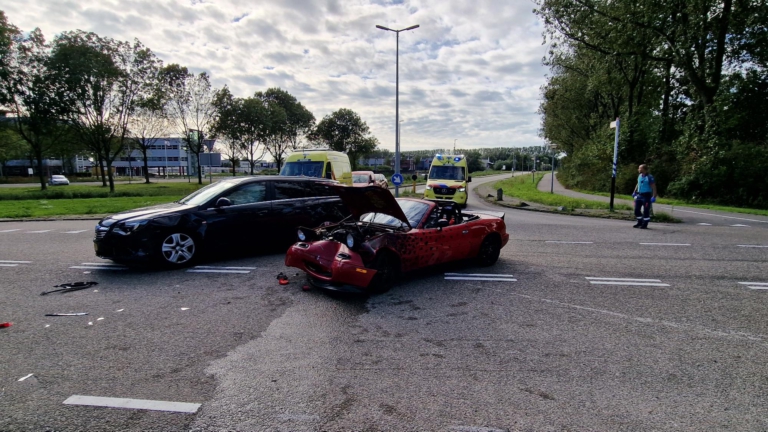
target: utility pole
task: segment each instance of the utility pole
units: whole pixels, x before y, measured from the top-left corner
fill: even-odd
[[[454,155],[456,155],[456,143],[457,139],[454,139],[454,143],[453,150]]]
[[[618,116],[615,121],[610,123],[610,127],[615,129],[614,155],[613,160],[612,177],[611,184],[610,207],[610,211],[613,212],[614,210],[614,204],[615,188],[617,172],[617,166],[618,148],[620,129],[620,120]]]

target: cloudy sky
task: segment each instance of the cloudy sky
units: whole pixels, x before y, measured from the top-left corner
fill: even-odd
[[[228,85],[236,96],[247,96],[270,87],[281,87],[294,95],[319,119],[341,107],[353,109],[366,121],[383,148],[395,149],[395,34],[374,28],[376,24],[397,29],[419,24],[420,28],[400,34],[400,109],[402,150],[452,147],[455,138],[459,148],[542,145],[537,135],[540,119],[536,112],[539,102],[539,89],[545,80],[546,69],[540,63],[547,50],[542,44],[542,26],[532,11],[534,4],[529,0],[271,0],[242,1],[226,0],[0,0],[0,8],[17,27],[27,31],[39,26],[49,40],[62,31],[80,29],[123,40],[138,38],[167,63],[178,63],[196,71],[209,71],[216,86]]]

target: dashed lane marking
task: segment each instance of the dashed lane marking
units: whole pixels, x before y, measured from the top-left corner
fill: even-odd
[[[755,290],[768,290],[768,283],[762,282],[738,282],[739,284],[747,286],[747,288]]]
[[[670,243],[669,243],[640,243],[640,245],[644,245],[663,246],[691,246],[691,244]]]
[[[44,233],[52,231],[52,230],[48,229],[50,230],[43,230],[29,231],[24,232],[26,233]]]
[[[30,261],[16,261],[4,260],[0,260],[0,267],[16,267],[20,265],[18,264],[29,264],[32,262]]]
[[[68,267],[71,269],[102,270],[126,270],[129,268],[118,264],[106,263],[82,263],[81,265]]]
[[[734,224],[729,226],[733,227],[749,227],[749,225],[739,224]]]
[[[7,229],[5,230],[0,230],[0,233],[5,233],[19,231],[22,229]]]
[[[258,269],[254,267],[242,267],[220,266],[197,266],[193,268],[186,271],[192,273],[213,273],[236,274],[249,274],[253,270]]]
[[[744,218],[720,215],[708,213],[698,212],[688,210],[684,210],[676,209],[675,211],[687,213],[697,214],[722,218],[754,222],[763,223],[768,223],[768,221],[763,220],[759,220]]]
[[[197,403],[191,403],[163,401],[105,397],[74,395],[66,399],[63,403],[69,405],[78,405],[95,406],[113,408],[148,410],[184,413],[192,414],[197,412],[201,405]]]
[[[496,281],[515,282],[518,280],[514,278],[514,275],[494,274],[475,274],[453,273],[445,273],[445,280],[459,280],[482,281]]]
[[[585,277],[592,285],[614,285],[637,286],[648,286],[667,287],[671,285],[662,283],[661,280],[655,279],[642,279],[620,278]]]
[[[712,224],[706,223],[699,223],[696,225],[703,226],[712,226]]]
[[[593,244],[593,242],[583,241],[546,241],[546,243],[568,244]]]
[[[87,231],[91,231],[89,230],[77,230],[73,231],[69,231],[63,232],[61,233],[68,234],[74,234],[81,233]]]
[[[751,248],[768,248],[768,245],[737,245],[738,247]]]

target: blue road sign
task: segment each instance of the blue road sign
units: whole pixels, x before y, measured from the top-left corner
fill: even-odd
[[[396,173],[392,175],[391,180],[394,185],[399,186],[403,183],[403,177],[401,174],[397,173]]]

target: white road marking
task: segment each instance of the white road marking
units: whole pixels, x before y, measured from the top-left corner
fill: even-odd
[[[0,267],[16,267],[19,265],[17,264],[10,264],[0,263]]]
[[[101,262],[103,263],[82,263],[82,265],[101,266],[116,266],[125,267],[120,264],[112,263]]]
[[[768,248],[768,245],[737,245],[738,247],[753,248]]]
[[[567,244],[593,244],[593,242],[589,242],[569,241],[546,241],[546,243],[550,243]]]
[[[251,270],[224,270],[204,269],[190,269],[185,272],[194,273],[215,273],[236,274],[249,274]]]
[[[258,268],[254,267],[231,267],[227,266],[223,267],[215,266],[195,266],[194,269],[216,269],[237,270],[255,270]]]
[[[497,274],[475,274],[453,273],[445,273],[444,280],[459,280],[482,281],[498,281],[517,282],[513,275]]]
[[[90,396],[74,395],[66,399],[63,403],[69,405],[77,405],[96,406],[114,408],[135,409],[161,411],[185,413],[196,413],[202,404],[192,403],[134,399]]]
[[[35,375],[32,373],[29,374],[17,380],[18,381],[20,382],[25,380]]]
[[[639,243],[642,245],[646,245],[665,246],[691,246],[691,244],[687,244],[669,243]]]
[[[768,221],[758,220],[743,218],[729,216],[725,216],[707,213],[676,209],[675,211],[688,213],[704,215],[730,219],[748,221],[753,222],[764,223],[768,223]],[[661,210],[664,207],[660,207]]]
[[[87,231],[90,231],[88,230],[76,230],[74,231],[70,231],[64,232],[62,233],[69,234],[75,234]]]
[[[44,233],[52,231],[53,230],[38,230],[36,231],[28,231],[24,233]]]
[[[0,233],[4,233],[11,232],[19,231],[22,229],[7,229],[5,230],[0,230]]]
[[[4,260],[0,260],[0,263],[4,263],[21,264],[26,264],[33,263],[30,261],[22,261]]]
[[[712,224],[706,223],[699,223],[696,225],[703,226],[712,226]]]
[[[739,284],[748,286],[747,287],[747,288],[755,290],[768,290],[768,283],[762,282],[738,282]]]
[[[126,270],[129,268],[127,267],[105,266],[97,265],[83,265],[81,266],[72,266],[68,268],[73,269],[77,269],[98,270]]]
[[[661,280],[655,279],[642,279],[620,278],[608,278],[586,277],[590,284],[595,285],[611,285],[634,286],[646,286],[667,287],[671,285],[662,283]]]
[[[190,309],[191,308],[185,307],[181,307],[180,310],[185,311]]]
[[[729,225],[732,227],[749,227],[749,225],[737,224],[733,224],[735,225]]]

